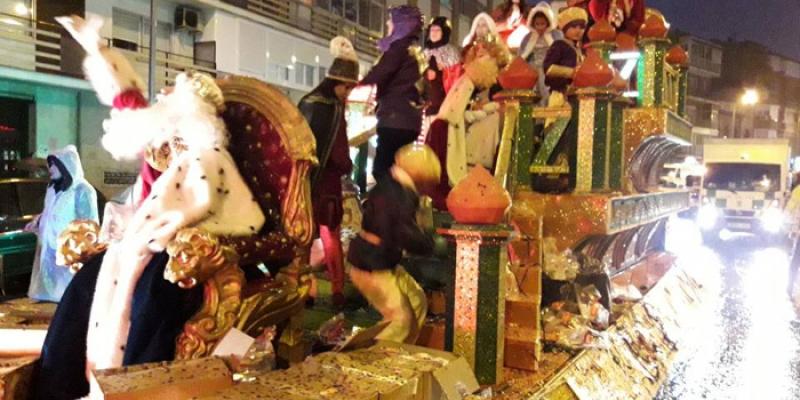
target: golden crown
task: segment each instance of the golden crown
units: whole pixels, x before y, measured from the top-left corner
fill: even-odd
[[[185,73],[186,77],[186,81],[190,86],[193,92],[203,99],[205,101],[211,104],[216,108],[219,113],[225,110],[224,97],[221,90],[213,77],[207,74],[194,71],[188,71]]]

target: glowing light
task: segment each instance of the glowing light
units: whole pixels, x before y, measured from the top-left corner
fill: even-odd
[[[631,59],[633,60],[628,60],[623,67],[620,72],[620,77],[626,80],[630,79],[630,78],[638,63],[638,59]]]
[[[320,59],[318,55],[316,56],[315,57],[315,63],[319,64],[320,63]]]
[[[267,51],[266,54],[266,58],[270,58],[270,56],[271,56],[269,51]]]
[[[291,63],[293,64],[297,62],[297,60],[296,56],[292,55],[291,58]]]
[[[629,52],[617,52],[610,54],[610,59],[613,60],[637,60],[640,56],[640,52],[636,51],[631,51]]]
[[[1,18],[0,21],[2,23],[10,25],[20,26],[24,25],[21,22],[11,18]]]
[[[783,227],[785,219],[785,216],[781,209],[777,208],[768,208],[761,214],[760,219],[763,228],[767,231],[771,233],[778,233]]]
[[[758,91],[754,89],[747,89],[741,97],[739,102],[743,105],[755,105],[760,101],[760,97]]]
[[[717,220],[719,216],[719,212],[717,208],[712,204],[706,204],[699,209],[697,216],[697,222],[701,229],[706,230],[711,230],[716,226]]]
[[[638,91],[628,91],[623,93],[623,96],[629,98],[635,98],[639,96],[639,95]]]
[[[28,15],[30,11],[25,4],[21,3],[17,3],[14,7],[14,12],[18,15],[22,16],[26,16]]]

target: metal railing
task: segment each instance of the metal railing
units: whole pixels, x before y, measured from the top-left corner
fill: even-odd
[[[376,45],[377,41],[380,37],[380,32],[373,31],[337,15],[320,8],[309,5],[297,0],[247,0],[245,9],[254,13],[302,30],[323,38],[329,40],[338,35],[348,37],[359,52],[373,56],[379,56],[379,52]]]
[[[199,64],[191,57],[159,50],[156,50],[156,60],[155,89],[159,90],[165,87],[173,85],[174,81],[178,74],[190,70],[207,73],[215,77],[219,74],[214,65],[203,66]],[[138,75],[146,80],[149,68],[149,48],[140,46],[134,51],[117,47],[116,50],[123,54],[130,61]],[[109,40],[109,46],[114,42]]]
[[[6,66],[25,70],[72,76],[81,76],[79,71],[66,71],[62,69],[61,61],[62,49],[61,43],[63,30],[59,26],[45,22],[21,18],[14,16],[0,13],[0,66]],[[213,63],[199,64],[191,57],[163,51],[157,51],[156,60],[156,90],[173,84],[175,78],[179,73],[189,70],[205,72],[215,76],[219,74]],[[137,51],[133,51],[117,47],[116,49],[128,58],[137,73],[144,79],[148,77],[149,59],[148,48],[139,46]],[[113,46],[113,40],[106,39],[109,46]]]
[[[61,36],[56,25],[38,22],[12,15],[0,13],[0,65],[34,71],[52,72],[56,73],[61,70]]]
[[[716,63],[708,59],[699,57],[694,57],[690,59],[690,66],[707,71],[709,71],[717,74],[721,73],[721,63]]]

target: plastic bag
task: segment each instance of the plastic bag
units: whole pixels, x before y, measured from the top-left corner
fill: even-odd
[[[591,321],[582,315],[578,310],[579,306],[573,303],[565,302],[555,302],[549,307],[545,308],[543,316],[544,338],[548,342],[569,349],[597,348],[608,347],[603,334],[591,328]]]
[[[580,264],[569,249],[559,253],[554,237],[545,238],[543,247],[544,253],[544,273],[551,279],[561,281],[568,281],[576,278],[580,269]]]
[[[262,334],[258,336],[242,358],[237,358],[233,359],[234,380],[238,382],[251,382],[255,380],[257,376],[270,372],[276,368],[276,354],[272,343],[276,334],[276,326],[271,326],[263,330]]]
[[[321,342],[325,345],[330,346],[336,346],[344,343],[350,333],[352,333],[347,330],[345,317],[343,313],[339,313],[321,325],[317,333]]]
[[[608,328],[609,322],[609,311],[600,303],[601,295],[598,289],[593,285],[588,285],[581,288],[578,293],[578,304],[581,315],[589,321],[594,328],[604,330]]]

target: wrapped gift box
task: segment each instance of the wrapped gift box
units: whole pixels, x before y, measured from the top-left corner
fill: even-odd
[[[27,399],[33,370],[37,359],[36,357],[20,357],[16,358],[0,359],[0,400],[22,400]]]
[[[445,346],[445,320],[432,320],[434,321],[429,321],[424,324],[420,332],[416,345],[443,351]]]
[[[506,298],[506,313],[505,318],[506,326],[515,326],[528,329],[539,329],[541,320],[540,315],[541,304],[540,303],[540,298],[531,296],[526,296],[523,295]]]
[[[460,400],[464,398],[458,387],[471,394],[480,387],[465,360],[448,353],[420,347],[383,342],[373,346],[348,352],[330,352],[313,357],[286,370],[271,372],[259,377],[256,381],[241,384],[199,397],[203,400],[220,399],[238,400],[243,399],[286,400],[307,399],[343,400]]]
[[[233,382],[231,373],[225,362],[220,358],[214,357],[191,360],[143,364],[134,366],[93,371],[93,378],[91,384],[95,393],[102,393],[102,398],[109,400],[120,400],[185,399],[214,392],[231,386]]]
[[[428,303],[428,311],[429,315],[434,315],[436,316],[445,315],[446,311],[446,298],[444,292],[440,290],[434,290],[426,292]]]
[[[541,346],[540,331],[538,330],[507,326],[506,328],[504,365],[507,367],[520,369],[530,371],[536,371],[538,368],[538,363],[541,358]]]
[[[520,293],[533,298],[541,298],[541,267],[537,266],[518,266],[511,269],[516,278]]]
[[[541,338],[542,334],[540,297],[523,295],[511,297],[506,300],[506,315],[504,359],[504,365],[508,367],[532,371],[536,371],[538,367],[538,362],[541,358]]]

